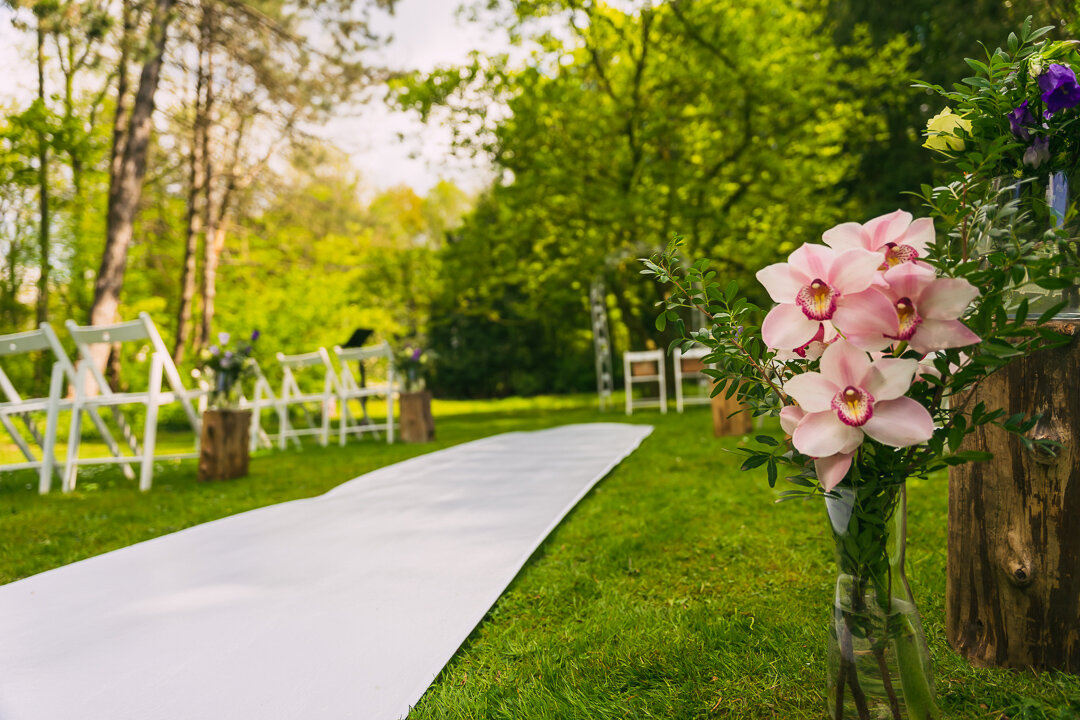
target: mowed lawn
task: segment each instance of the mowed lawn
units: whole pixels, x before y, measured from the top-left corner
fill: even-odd
[[[835,575],[821,502],[774,502],[780,491],[769,489],[762,472],[740,472],[733,449],[741,439],[713,439],[707,409],[695,408],[682,415],[641,412],[628,419],[618,409],[600,414],[590,397],[435,403],[439,439],[431,445],[387,445],[371,441],[256,454],[246,480],[203,484],[196,482],[194,461],[161,464],[150,493],[141,493],[113,467],[82,479],[75,494],[38,496],[33,473],[0,475],[0,584],[222,516],[273,503],[319,494],[366,471],[422,453],[496,433],[592,421],[649,422],[657,428],[645,443],[580,503],[540,549],[431,687],[409,718],[823,718],[824,712],[825,638]],[[1080,718],[1080,677],[973,668],[951,651],[944,637],[944,612],[947,489],[944,477],[910,483],[908,573],[925,620],[944,718]]]

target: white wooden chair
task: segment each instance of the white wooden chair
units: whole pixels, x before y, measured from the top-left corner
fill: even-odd
[[[80,326],[72,321],[67,321],[67,327],[78,348],[80,359],[75,375],[75,391],[64,476],[63,489],[67,492],[75,489],[78,465],[119,463],[140,465],[139,488],[144,491],[151,489],[154,460],[198,458],[201,424],[193,402],[198,400],[200,392],[189,391],[184,385],[167,349],[150,316],[141,312],[137,320],[98,326]],[[146,390],[117,393],[111,390],[100,369],[93,361],[92,345],[127,343],[148,343],[151,354]],[[130,438],[134,455],[99,458],[79,457],[81,438],[81,416],[83,412],[90,414],[104,406],[111,409],[117,422]],[[159,407],[177,402],[181,404],[195,434],[195,452],[163,455],[155,455]],[[121,407],[141,404],[146,410],[141,453]],[[162,385],[166,379],[171,389],[163,392]],[[91,389],[88,380],[97,386]]]
[[[0,336],[0,357],[27,354],[35,352],[51,353],[53,357],[49,396],[42,398],[22,398],[8,377],[0,367],[0,388],[7,400],[0,402],[0,424],[5,428],[24,457],[26,462],[1,464],[0,470],[39,469],[39,492],[45,495],[51,488],[51,477],[54,472],[62,476],[55,459],[55,449],[59,412],[71,409],[71,402],[64,397],[67,385],[75,382],[75,369],[51,325],[43,322],[38,330]],[[95,410],[90,413],[91,419],[103,438],[111,454],[119,457],[120,449],[100,416]],[[13,421],[13,417],[19,419],[26,428],[26,432],[37,446],[41,458],[35,457],[26,438]],[[46,412],[46,430],[43,436],[31,414]],[[129,479],[134,477],[133,471],[125,466]]]
[[[274,444],[262,425],[262,413],[266,410],[270,410],[276,414],[280,414],[281,401],[274,392],[270,383],[257,362],[252,358],[255,379],[252,390],[250,399],[246,393],[241,396],[240,401],[241,408],[250,409],[252,413],[250,444],[250,451],[253,452],[261,447],[267,449],[272,449]],[[293,443],[299,448],[301,441],[295,436],[289,436]]]
[[[327,446],[330,432],[330,417],[333,403],[336,397],[337,377],[326,348],[319,348],[317,351],[293,355],[277,354],[277,358],[282,367],[283,379],[281,391],[277,399],[277,407],[279,420],[278,447],[284,451],[288,439],[308,435],[316,435],[321,446]],[[321,392],[310,392],[302,390],[297,381],[296,372],[311,367],[323,367],[323,388]],[[293,405],[300,405],[305,416],[308,428],[294,428],[289,419],[289,407]],[[308,404],[318,404],[321,412],[320,424],[316,426],[308,409]]]
[[[368,431],[379,437],[379,431],[386,431],[388,444],[392,444],[394,439],[394,396],[397,391],[393,353],[389,344],[384,341],[381,345],[368,348],[351,348],[333,347],[341,369],[337,387],[337,398],[339,405],[339,444],[345,446],[348,434],[361,435]],[[386,422],[376,424],[367,413],[367,400],[380,396],[386,399]],[[386,382],[372,383],[368,381],[366,363],[372,360],[372,365],[380,364],[385,359]],[[356,361],[361,366],[361,379],[358,383],[348,363]],[[359,400],[361,411],[359,416],[354,414],[349,405],[349,400]]]
[[[697,346],[684,351],[679,348],[674,349],[674,380],[677,412],[682,413],[685,405],[696,404],[709,404],[711,400],[711,389],[715,380],[703,372],[706,366],[701,360],[711,352],[707,347]],[[700,390],[695,394],[685,395],[684,381],[695,381]]]
[[[659,407],[661,413],[666,415],[667,409],[666,374],[664,350],[630,351],[624,353],[624,369],[626,404],[626,414],[631,415],[635,407]],[[642,383],[657,383],[659,393],[656,399],[647,398],[635,399],[633,392],[633,385]]]

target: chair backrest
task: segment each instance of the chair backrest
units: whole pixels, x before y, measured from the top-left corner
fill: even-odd
[[[68,320],[66,326],[78,349],[82,364],[87,367],[102,394],[113,394],[100,368],[93,360],[92,345],[121,343],[142,341],[149,342],[155,354],[159,356],[165,376],[172,390],[180,401],[194,428],[198,433],[201,427],[199,417],[194,408],[187,390],[166,346],[149,314],[143,311],[136,320],[104,325],[88,326],[79,326],[74,321]]]
[[[38,330],[28,331],[0,336],[0,357],[10,356],[49,351],[53,354],[55,363],[60,365],[69,382],[75,382],[75,369],[53,328],[47,323],[42,323]],[[10,403],[22,400],[8,377],[0,367],[0,388]]]
[[[335,354],[338,359],[341,370],[340,381],[342,387],[348,390],[358,390],[359,386],[348,363],[354,361],[362,364],[369,360],[376,360],[385,359],[387,363],[387,384],[394,385],[395,367],[393,350],[388,342],[384,341],[378,345],[370,347],[350,348],[334,347]]]
[[[338,380],[331,361],[329,354],[324,347],[320,347],[318,350],[306,353],[288,355],[279,352],[276,357],[283,370],[281,397],[286,398],[290,396],[303,394],[297,381],[294,370],[321,366],[324,370],[324,392],[329,393],[336,388]]]

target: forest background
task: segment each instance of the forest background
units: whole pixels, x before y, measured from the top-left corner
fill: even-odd
[[[244,335],[260,329],[257,357],[342,343],[357,326],[373,328],[377,338],[425,348],[427,383],[441,397],[482,397],[590,390],[596,385],[587,292],[595,282],[605,287],[616,353],[668,342],[653,324],[659,288],[638,272],[637,259],[659,249],[674,232],[686,235],[689,256],[711,257],[721,270],[743,279],[841,220],[864,220],[899,207],[919,210],[907,192],[933,180],[935,166],[921,142],[927,119],[941,110],[934,98],[910,86],[915,78],[945,85],[968,74],[963,57],[982,57],[1030,15],[1075,38],[1078,5],[1070,0],[913,0],[899,4],[836,0],[682,0],[602,3],[589,0],[487,0],[465,8],[474,20],[507,37],[508,53],[475,54],[463,65],[405,74],[373,65],[373,13],[393,12],[392,0],[7,0],[7,13],[34,51],[23,60],[37,79],[36,98],[0,109],[0,334],[30,329],[44,321],[108,322],[150,312],[179,363],[187,366],[223,332]],[[451,129],[455,151],[491,165],[491,184],[477,193],[440,181],[422,196],[407,186],[373,192],[346,156],[314,130],[341,114],[362,112],[378,101]],[[29,363],[11,371],[22,386],[46,383],[45,368]],[[109,357],[112,381],[121,382],[120,367],[140,357]]]

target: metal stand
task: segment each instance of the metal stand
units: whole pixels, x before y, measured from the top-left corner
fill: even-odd
[[[594,342],[595,360],[600,411],[605,411],[613,392],[613,379],[611,346],[607,320],[606,295],[602,281],[597,280],[592,283],[590,290],[590,304]]]

